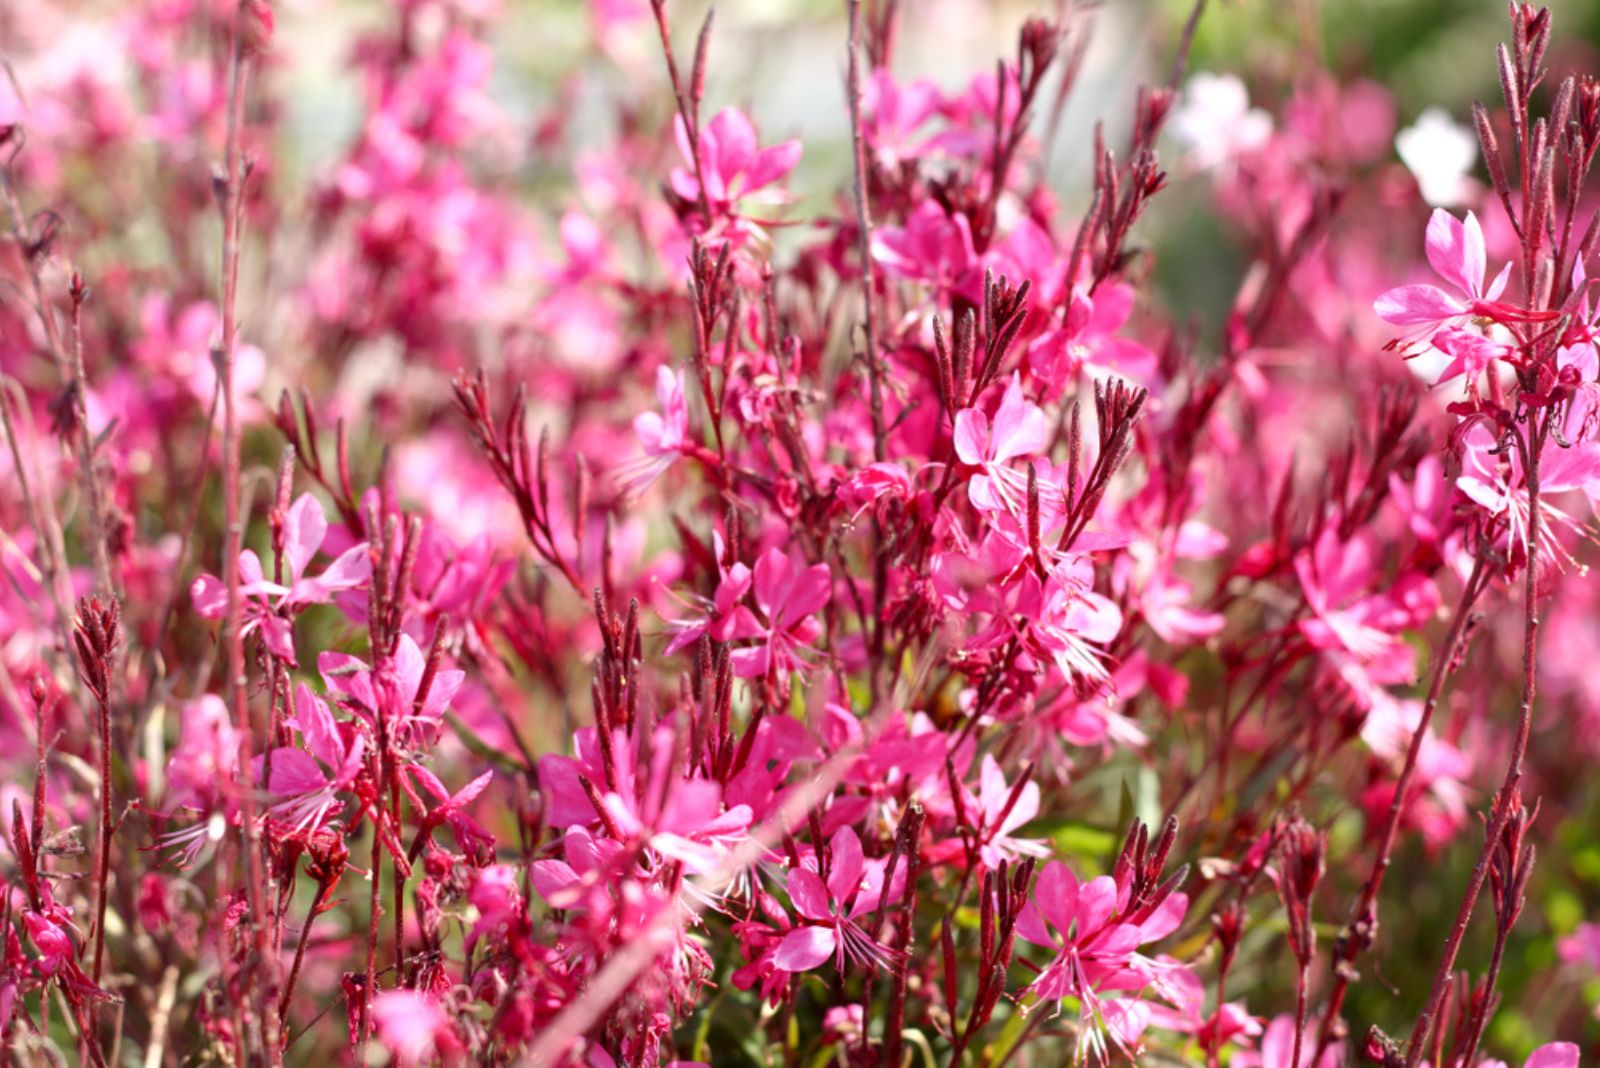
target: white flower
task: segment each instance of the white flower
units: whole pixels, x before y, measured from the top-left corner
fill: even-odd
[[[1423,198],[1431,206],[1448,208],[1461,205],[1470,199],[1474,186],[1468,177],[1477,160],[1477,138],[1472,130],[1456,123],[1445,109],[1431,106],[1420,115],[1415,124],[1400,131],[1396,138],[1396,150],[1417,181]]]
[[[1172,117],[1170,127],[1177,138],[1188,148],[1191,161],[1200,169],[1213,170],[1243,153],[1260,148],[1272,135],[1272,119],[1263,109],[1250,107],[1247,89],[1238,77],[1201,72],[1193,76],[1186,86],[1183,101]]]

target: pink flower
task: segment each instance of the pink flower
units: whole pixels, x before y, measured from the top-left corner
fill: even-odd
[[[661,412],[644,412],[634,418],[633,427],[643,452],[643,456],[621,466],[618,470],[626,496],[636,497],[651,485],[689,445],[687,405],[685,400],[683,372],[674,373],[663,364],[656,369],[656,390]]]
[[[297,499],[284,517],[284,560],[289,586],[266,580],[260,560],[252,550],[243,550],[239,558],[240,596],[245,600],[243,634],[259,630],[267,647],[275,656],[295,666],[292,627],[292,614],[309,605],[329,602],[340,592],[362,586],[371,575],[371,563],[366,542],[347,549],[319,576],[307,578],[305,572],[325,539],[328,527],[320,502],[308,492]],[[190,592],[197,612],[204,618],[221,619],[227,611],[227,588],[220,579],[207,573],[194,581]]]
[[[661,857],[681,863],[686,872],[699,875],[714,872],[721,858],[745,835],[753,817],[750,807],[738,804],[724,809],[722,785],[705,779],[668,780],[663,787],[659,785],[669,770],[659,761],[653,772],[653,788],[647,788],[642,802],[633,791],[625,788],[604,794],[602,802],[611,825],[623,836],[623,841],[641,841]],[[658,756],[670,755],[673,734],[668,728],[657,730]]]
[[[989,626],[971,641],[970,649],[993,649],[1005,644],[1015,633],[1026,652],[1042,662],[1051,663],[1069,680],[1084,680],[1098,688],[1110,679],[1101,647],[1116,639],[1124,618],[1115,604],[1093,590],[1093,568],[1087,559],[1079,556],[1057,565],[1042,579],[1031,570],[995,594]]]
[[[392,989],[378,993],[372,1004],[373,1021],[380,1041],[391,1050],[401,1065],[413,1066],[438,1057],[453,1057],[459,1047],[450,1019],[436,998],[417,990]]]
[[[1157,356],[1136,340],[1114,336],[1124,327],[1133,310],[1134,290],[1124,283],[1101,286],[1091,298],[1084,287],[1075,288],[1068,301],[1062,326],[1045,331],[1028,346],[1028,367],[1049,393],[1071,386],[1085,371],[1098,379],[1115,376],[1149,386],[1157,384]]]
[[[522,915],[524,904],[519,886],[520,882],[519,871],[514,865],[498,864],[477,871],[473,877],[467,896],[469,902],[478,913],[478,917],[467,936],[467,945],[470,949],[485,935],[503,931],[517,922]]]
[[[1276,1017],[1269,1023],[1258,1050],[1241,1050],[1234,1054],[1231,1063],[1239,1068],[1337,1068],[1343,1061],[1343,1043],[1331,1043],[1320,1058],[1315,1057],[1315,1038],[1303,1041],[1300,1064],[1292,1065],[1295,1021],[1292,1015],[1284,1014]],[[1314,1036],[1315,1020],[1310,1033]]]
[[[1182,104],[1173,112],[1170,124],[1173,133],[1187,148],[1190,160],[1200,169],[1211,170],[1235,161],[1239,156],[1259,150],[1270,140],[1273,130],[1272,117],[1262,109],[1250,107],[1248,92],[1242,81],[1234,75],[1199,72],[1191,77],[1185,87]]]
[[[381,710],[405,745],[436,738],[451,704],[465,681],[466,672],[458,668],[438,668],[420,705],[417,699],[426,673],[427,659],[412,636],[402,633],[391,656],[376,670],[354,656],[328,651],[318,657],[318,669],[329,691],[343,697],[346,706],[374,724]]]
[[[939,91],[931,82],[921,79],[902,85],[898,84],[889,70],[880,67],[874,70],[863,88],[863,136],[882,167],[895,168],[904,160],[919,158],[927,149],[926,139],[918,140],[916,131],[937,113],[940,103]]]
[[[981,841],[980,854],[983,864],[994,869],[1004,860],[1016,861],[1021,856],[1047,857],[1051,853],[1048,845],[1041,840],[1014,838],[1012,832],[1030,822],[1038,815],[1040,804],[1040,788],[1037,782],[1029,780],[1019,789],[1008,785],[998,763],[992,754],[985,754],[980,766],[980,786],[977,798],[968,797],[968,812],[977,828]]]
[[[1441,847],[1465,823],[1469,812],[1467,781],[1475,765],[1471,756],[1457,745],[1440,737],[1430,728],[1420,747],[1408,798],[1407,820],[1420,828],[1429,847]],[[1371,706],[1361,728],[1361,738],[1376,755],[1398,773],[1421,719],[1422,707],[1420,701],[1396,699],[1381,689],[1371,693]],[[1363,795],[1363,803],[1375,819],[1386,813],[1394,796],[1395,781],[1379,781]]]
[[[729,107],[722,110],[700,131],[698,144],[706,197],[715,217],[733,219],[737,214],[736,207],[740,200],[781,180],[793,170],[802,155],[802,144],[796,139],[763,149],[758,148],[757,134],[749,118],[737,109]],[[669,177],[673,191],[687,201],[698,201],[701,195],[699,179],[695,173],[687,128],[680,115],[675,126],[678,146],[687,166],[674,169]],[[782,200],[769,194],[768,200]]]
[[[313,693],[308,685],[300,683],[295,694],[294,715],[284,722],[300,734],[306,749],[283,745],[256,759],[254,770],[258,781],[266,774],[266,790],[277,798],[270,810],[272,816],[287,823],[296,834],[316,829],[343,805],[337,794],[350,788],[362,770],[366,738],[361,732],[334,719],[327,703]]]
[[[229,786],[238,769],[240,739],[223,698],[213,694],[205,694],[184,704],[181,709],[179,742],[169,758],[166,769],[170,807],[184,807],[204,812],[224,804]]]
[[[742,678],[760,678],[772,672],[788,673],[801,664],[799,655],[821,632],[821,625],[813,616],[831,600],[831,576],[827,564],[816,564],[799,571],[784,552],[774,546],[758,560],[752,574],[751,590],[760,618],[742,606],[735,609],[736,622],[731,629],[733,637],[758,639],[757,645],[736,649],[731,656],[735,673]]]
[[[956,292],[971,295],[974,285],[981,285],[981,275],[970,226],[966,216],[959,213],[949,214],[932,199],[927,199],[914,209],[903,226],[882,226],[873,232],[871,255],[889,276],[924,283],[941,294]]]
[[[1414,284],[1391,289],[1380,296],[1373,306],[1378,316],[1391,324],[1413,328],[1406,337],[1411,342],[1426,342],[1443,328],[1462,325],[1477,317],[1501,319],[1513,316],[1515,312],[1496,302],[1506,286],[1511,265],[1507,263],[1485,291],[1486,255],[1483,234],[1475,214],[1468,212],[1464,223],[1442,208],[1434,210],[1426,230],[1426,255],[1435,272],[1452,288],[1454,294],[1431,284]]]
[[[1529,495],[1519,449],[1501,449],[1493,434],[1481,424],[1472,426],[1462,437],[1462,471],[1456,480],[1457,487],[1486,513],[1503,520],[1509,545],[1528,556]],[[1581,529],[1581,524],[1551,500],[1551,495],[1574,490],[1589,490],[1600,477],[1600,442],[1576,439],[1569,445],[1552,439],[1545,442],[1539,458],[1539,480],[1541,495],[1541,517],[1537,554],[1545,559],[1559,562],[1573,559],[1558,539],[1560,532]]]
[[[1120,915],[1128,890],[1106,875],[1082,884],[1065,864],[1052,860],[1040,872],[1033,897],[1024,906],[1017,923],[1017,933],[1030,943],[1053,950],[1056,956],[1027,988],[1044,1004],[1071,997],[1080,1001],[1083,1029],[1079,1039],[1105,1056],[1098,1021],[1110,1018],[1112,1038],[1122,1046],[1143,1027],[1136,1017],[1128,1015],[1132,1005],[1118,1005],[1103,995],[1152,988],[1170,1000],[1182,1001],[1179,989],[1165,978],[1175,965],[1150,959],[1138,951],[1141,945],[1161,939],[1178,928],[1186,912],[1189,899],[1180,892],[1172,892],[1138,917]]]
[[[876,942],[857,921],[876,909],[882,892],[882,862],[864,862],[861,844],[854,831],[847,827],[835,832],[829,843],[829,872],[825,882],[813,868],[801,866],[788,875],[787,886],[790,899],[803,922],[788,933],[773,952],[772,961],[779,970],[802,973],[817,967],[832,957],[841,972],[847,959],[869,967],[888,966],[894,952]],[[904,865],[897,868],[896,881],[903,875]],[[898,896],[895,886],[890,888],[890,900]]]
[[[1568,1042],[1557,1042],[1543,1045],[1532,1052],[1524,1064],[1524,1068],[1578,1068],[1580,1061],[1580,1051],[1576,1044]],[[1507,1068],[1505,1062],[1497,1060],[1486,1060],[1481,1062],[1478,1068]]]
[[[465,810],[486,789],[493,777],[493,769],[484,772],[469,782],[453,795],[431,771],[417,764],[406,764],[404,771],[437,802],[432,809],[427,809],[405,778],[401,780],[417,811],[422,814],[419,840],[436,826],[448,825],[454,833],[459,847],[467,854],[492,856],[495,839]]]
[[[1592,972],[1600,973],[1600,923],[1581,923],[1572,934],[1561,939],[1558,943],[1558,952],[1562,961],[1573,964],[1581,964]]]
[[[1027,474],[1008,466],[1011,460],[1040,454],[1048,445],[1052,431],[1044,412],[1024,398],[1019,376],[1014,374],[1006,390],[992,427],[982,411],[973,407],[957,413],[954,426],[955,449],[960,461],[981,470],[969,483],[969,497],[974,505],[982,510],[1019,512],[1026,504]]]
[[[1385,593],[1372,590],[1378,580],[1370,540],[1362,535],[1342,542],[1334,524],[1322,530],[1312,548],[1295,557],[1294,568],[1314,617],[1299,621],[1298,628],[1316,649],[1349,655],[1375,683],[1387,684],[1411,681],[1415,670],[1415,653],[1401,638],[1402,631],[1420,625],[1438,609],[1439,593],[1431,580],[1418,572],[1403,573]]]

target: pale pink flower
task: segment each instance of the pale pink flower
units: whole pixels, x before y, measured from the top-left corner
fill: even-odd
[[[625,492],[630,497],[637,497],[665,472],[691,442],[688,436],[688,418],[682,370],[675,373],[663,364],[656,370],[656,389],[660,412],[644,412],[634,418],[633,427],[643,453],[641,457],[618,467],[618,474]]]
[[[458,1050],[458,1041],[449,1017],[437,999],[419,990],[391,989],[380,992],[373,1000],[371,1012],[379,1041],[393,1053],[398,1063],[409,1068],[440,1057],[453,1057]]]
[[[1465,223],[1441,208],[1434,211],[1427,226],[1425,246],[1428,261],[1440,278],[1451,287],[1452,293],[1431,284],[1413,284],[1392,289],[1379,296],[1373,307],[1379,317],[1392,324],[1411,328],[1405,336],[1409,342],[1425,342],[1445,327],[1464,325],[1475,318],[1512,318],[1512,311],[1497,302],[1507,283],[1511,266],[1508,262],[1485,290],[1486,254],[1482,229],[1474,213],[1467,212]]]
[[[1013,374],[991,426],[988,417],[978,408],[967,408],[957,413],[954,426],[954,442],[957,455],[963,463],[981,469],[968,483],[969,497],[975,506],[983,510],[1019,512],[1026,504],[1027,474],[1010,466],[1011,460],[1038,455],[1049,446],[1051,427],[1042,409],[1024,398],[1019,376]]]
[[[1284,1014],[1276,1017],[1268,1024],[1258,1050],[1243,1049],[1235,1053],[1230,1063],[1238,1068],[1337,1068],[1343,1061],[1343,1044],[1338,1042],[1331,1043],[1319,1059],[1316,1055],[1316,1042],[1314,1036],[1315,1021],[1310,1025],[1312,1038],[1303,1041],[1299,1065],[1292,1064],[1295,1021],[1292,1015]]]

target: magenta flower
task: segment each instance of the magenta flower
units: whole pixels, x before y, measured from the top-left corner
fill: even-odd
[[[1115,336],[1125,326],[1133,310],[1134,290],[1124,283],[1103,286],[1091,297],[1081,285],[1069,297],[1062,326],[1045,331],[1028,345],[1028,365],[1032,375],[1042,383],[1047,392],[1057,392],[1073,384],[1085,372],[1098,379],[1114,376],[1148,386],[1156,385],[1158,367],[1156,355],[1137,340]]]
[[[243,550],[239,556],[240,594],[245,601],[243,635],[259,630],[264,643],[277,658],[296,665],[291,616],[310,604],[328,603],[340,592],[362,586],[371,575],[371,563],[366,542],[347,549],[322,574],[308,578],[305,573],[327,535],[328,525],[320,503],[309,493],[297,498],[284,518],[284,560],[289,586],[266,580],[260,560],[252,550]],[[196,611],[204,618],[219,619],[226,615],[228,590],[220,579],[207,573],[194,581],[190,591]]]
[[[738,648],[731,654],[735,673],[742,678],[759,678],[774,672],[787,673],[804,663],[800,656],[821,632],[821,623],[813,617],[831,600],[831,576],[827,564],[815,564],[800,571],[782,550],[775,547],[764,552],[752,571],[751,592],[760,617],[741,606],[735,609],[731,636],[743,639],[758,639],[757,645]]]
[[[787,890],[801,922],[785,936],[772,953],[773,964],[782,971],[799,972],[812,970],[831,958],[842,972],[847,960],[870,968],[887,966],[893,960],[893,951],[875,941],[858,920],[877,908],[883,881],[882,862],[866,862],[856,833],[847,827],[835,832],[829,843],[829,869],[826,881],[811,867],[796,868],[788,875]],[[904,867],[897,868],[896,882],[903,876]],[[890,888],[890,898],[899,897],[895,887]]]
[[[1093,569],[1087,558],[1079,557],[1060,563],[1042,579],[1031,570],[995,594],[989,626],[971,641],[970,649],[1000,648],[1015,634],[1025,650],[1042,663],[1053,663],[1067,680],[1085,680],[1099,688],[1110,679],[1102,647],[1114,640],[1122,626],[1123,616],[1115,604],[1093,590]]]
[[[181,709],[179,743],[173,750],[166,767],[169,808],[183,807],[199,811],[211,811],[228,804],[228,788],[238,770],[240,737],[222,697],[212,694],[205,694],[184,704]]]
[[[1172,1001],[1182,1001],[1181,989],[1166,978],[1177,965],[1143,956],[1138,948],[1176,931],[1187,910],[1188,898],[1174,891],[1137,919],[1120,915],[1127,891],[1109,876],[1101,876],[1083,885],[1064,863],[1052,861],[1040,871],[1033,898],[1025,904],[1017,922],[1017,933],[1027,941],[1054,951],[1056,955],[1027,989],[1044,1004],[1071,997],[1081,1003],[1080,1049],[1086,1044],[1104,1061],[1105,1050],[1099,1021],[1107,1021],[1113,1040],[1125,1047],[1149,1019],[1125,999],[1109,999],[1106,994],[1141,991],[1148,987]]]
[[[297,731],[306,747],[281,746],[255,759],[254,772],[258,782],[266,775],[265,787],[276,799],[269,810],[271,815],[289,826],[294,833],[313,832],[344,805],[338,794],[349,789],[362,771],[366,736],[349,724],[342,725],[334,719],[330,707],[303,682],[295,690],[294,716],[285,720],[285,725]]]
[[[329,651],[318,656],[318,668],[329,692],[340,696],[345,706],[375,726],[380,709],[403,744],[436,739],[451,704],[465,681],[466,673],[457,667],[437,669],[419,705],[418,696],[426,674],[427,658],[410,634],[401,634],[393,654],[375,670],[357,657]]]
[[[863,135],[880,165],[886,168],[896,168],[902,161],[918,158],[927,151],[927,139],[918,137],[918,130],[937,113],[941,102],[938,88],[928,80],[920,79],[900,85],[889,70],[880,67],[872,72],[863,89]]]
[[[494,837],[469,815],[466,809],[488,786],[494,774],[492,769],[484,772],[469,782],[453,795],[434,773],[418,764],[408,763],[403,770],[437,803],[429,810],[404,777],[401,781],[418,813],[423,813],[417,839],[421,841],[434,827],[446,825],[451,828],[462,851],[474,856],[493,855]]]
[[[1023,856],[1046,857],[1050,855],[1049,846],[1042,840],[1017,838],[1012,833],[1038,816],[1040,804],[1040,788],[1037,782],[1030,780],[1018,789],[1007,783],[998,763],[992,754],[985,754],[980,765],[980,783],[978,796],[967,800],[969,817],[977,828],[981,842],[980,857],[984,865],[995,869],[1003,860],[1015,861]]]
[[[1600,973],[1600,923],[1580,923],[1573,933],[1559,940],[1557,947],[1561,960],[1567,963],[1582,965],[1592,972]]]
[[[729,107],[722,110],[699,132],[699,151],[706,198],[715,217],[729,219],[736,218],[738,202],[783,179],[794,169],[802,154],[802,144],[796,139],[763,149],[759,148],[756,131],[750,119],[737,109]],[[675,127],[678,146],[686,165],[671,171],[670,180],[673,191],[685,200],[696,201],[701,197],[700,182],[693,168],[693,157],[686,127],[680,115]],[[779,203],[785,198],[781,195],[767,194],[766,200]]]
[[[1374,683],[1387,684],[1411,681],[1415,670],[1415,654],[1401,637],[1403,632],[1429,619],[1438,606],[1439,594],[1431,580],[1418,573],[1404,573],[1385,591],[1376,593],[1373,548],[1365,536],[1342,541],[1332,524],[1320,533],[1313,547],[1294,558],[1295,571],[1313,616],[1298,623],[1299,630],[1317,649],[1350,657]]]
[[[941,294],[957,292],[970,295],[975,285],[981,286],[982,277],[969,222],[962,213],[949,214],[932,199],[921,202],[902,226],[884,226],[874,230],[871,250],[873,258],[889,276],[923,283]]]
[[[1509,545],[1522,553],[1524,559],[1536,552],[1539,557],[1556,562],[1571,562],[1571,555],[1560,542],[1560,532],[1581,530],[1582,524],[1551,500],[1553,494],[1581,490],[1595,496],[1593,490],[1600,477],[1600,442],[1580,440],[1567,444],[1553,440],[1546,441],[1538,458],[1542,517],[1536,550],[1529,546],[1529,493],[1519,449],[1500,447],[1493,433],[1481,424],[1472,426],[1462,437],[1462,463],[1456,486],[1487,514],[1503,521]]]
[[[647,789],[642,803],[631,789],[605,793],[602,800],[610,825],[628,841],[641,841],[662,858],[682,864],[685,871],[695,875],[713,873],[722,857],[746,835],[753,814],[747,805],[735,805],[724,810],[722,785],[705,779],[671,780],[664,789]],[[664,728],[657,732],[658,740],[665,742],[668,748],[657,752],[670,752],[672,733]],[[659,768],[656,775],[666,775],[666,768]]]

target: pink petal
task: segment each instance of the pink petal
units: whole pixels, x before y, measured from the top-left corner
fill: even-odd
[[[1026,940],[1036,945],[1047,947],[1055,947],[1059,945],[1059,940],[1052,936],[1037,905],[1032,901],[1028,901],[1024,905],[1017,919],[1017,933]]]
[[[1475,215],[1469,212],[1465,224],[1443,209],[1435,209],[1427,227],[1425,245],[1429,263],[1440,276],[1463,293],[1475,297],[1483,296],[1482,285],[1486,267],[1486,259],[1483,235]]]
[[[460,808],[465,806],[477,798],[487,787],[493,778],[495,772],[491,769],[473,779],[456,794],[451,799],[452,807]]]
[[[788,629],[801,620],[821,610],[830,601],[832,585],[831,573],[827,564],[816,564],[802,572],[789,591],[776,625],[782,629]]]
[[[1374,302],[1374,311],[1380,318],[1394,325],[1436,324],[1468,312],[1468,307],[1435,286],[1421,284],[1398,287],[1383,294]]]
[[[799,868],[790,872],[786,883],[789,896],[796,911],[805,918],[821,921],[832,919],[828,889],[817,874],[809,869]]]
[[[1102,925],[1110,916],[1116,907],[1117,893],[1116,883],[1108,876],[1100,876],[1086,884],[1080,890],[1078,902],[1078,917],[1081,927],[1092,930]]]
[[[281,796],[295,796],[321,789],[327,785],[326,775],[313,757],[304,751],[294,747],[281,747],[271,751],[270,781],[267,786],[269,792]],[[256,758],[258,776],[265,766],[265,758]]]
[[[834,901],[842,902],[860,885],[864,863],[862,846],[855,832],[847,826],[835,832],[830,842],[831,859],[828,882],[828,888]]]
[[[292,724],[301,734],[311,752],[331,768],[336,768],[342,763],[345,753],[336,722],[327,703],[313,693],[308,685],[302,682],[297,687],[295,699],[295,716]]]
[[[1050,425],[1043,411],[1024,399],[1019,375],[1014,374],[995,419],[991,442],[991,462],[1003,463],[1013,458],[1036,455],[1044,450],[1050,439]]]
[[[774,547],[767,550],[757,562],[753,572],[753,582],[752,587],[756,603],[771,619],[788,598],[793,580],[793,568],[786,554],[780,548]]]
[[[1187,895],[1175,892],[1169,895],[1157,910],[1140,925],[1141,941],[1146,942],[1154,942],[1166,936],[1179,927],[1186,913],[1188,905]]]
[[[763,187],[783,178],[793,170],[802,155],[802,143],[798,140],[791,140],[766,149],[758,153],[750,167],[740,192],[747,193]]]
[[[399,693],[404,697],[414,698],[426,669],[426,660],[415,640],[408,634],[401,634],[392,662],[399,686]],[[405,710],[409,714],[409,708]]]
[[[832,928],[815,926],[804,926],[789,932],[773,952],[772,960],[775,967],[787,972],[803,972],[817,967],[833,956],[836,946],[836,939]]]
[[[1038,879],[1034,898],[1040,911],[1063,937],[1067,935],[1077,914],[1080,889],[1077,878],[1065,864],[1053,860],[1045,866]]]
[[[963,463],[976,466],[985,462],[989,436],[988,420],[982,412],[975,409],[965,409],[957,413],[954,429],[954,443],[957,454]]]
[[[328,526],[321,505],[311,493],[302,494],[291,506],[284,522],[285,553],[289,567],[291,581],[299,579],[323,542]]]
[[[191,587],[191,599],[196,611],[201,617],[210,619],[219,618],[225,614],[227,605],[227,590],[221,580],[211,574],[204,574],[195,580]]]
[[[743,177],[753,161],[757,144],[756,133],[750,120],[738,109],[729,107],[722,110],[714,117],[702,133],[701,150],[706,182],[714,196],[721,198],[733,198],[736,194],[736,180]]]
[[[359,586],[370,579],[372,565],[367,543],[362,543],[345,551],[330,566],[314,579],[296,584],[295,599],[303,603],[328,600],[333,594]]]
[[[1525,1068],[1579,1068],[1579,1048],[1575,1044],[1567,1042],[1558,1042],[1544,1045],[1534,1051],[1526,1061]]]
[[[678,782],[672,786],[660,817],[656,821],[656,830],[681,834],[692,837],[721,813],[722,787],[716,782],[703,779],[692,779]]]
[[[293,642],[292,627],[289,621],[277,615],[261,616],[261,634],[263,642],[274,656],[292,665],[297,663]]]

